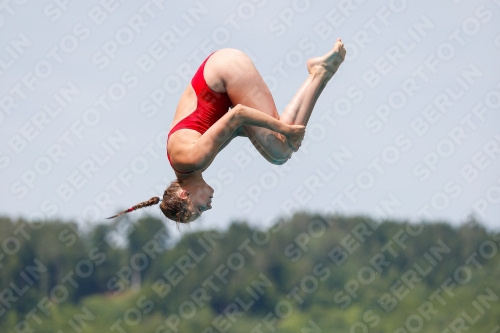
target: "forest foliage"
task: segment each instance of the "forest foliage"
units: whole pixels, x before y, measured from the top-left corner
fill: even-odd
[[[223,232],[215,230],[191,232],[181,228],[182,237],[174,243],[164,221],[149,216],[134,220],[124,218],[112,224],[101,224],[82,231],[72,222],[54,221],[30,223],[21,219],[0,218],[0,332],[119,332],[156,333],[179,332],[280,332],[396,332],[500,332],[500,234],[487,230],[477,223],[468,223],[456,228],[444,223],[411,224],[404,221],[377,221],[364,217],[323,216],[299,213],[266,229],[256,229],[243,222],[234,222]]]

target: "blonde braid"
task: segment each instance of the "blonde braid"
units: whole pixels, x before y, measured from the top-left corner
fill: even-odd
[[[132,211],[157,204],[160,202],[160,198],[158,197],[152,197],[152,198],[144,202],[142,202],[136,205],[111,217],[106,218],[108,219],[111,219],[122,215]]]

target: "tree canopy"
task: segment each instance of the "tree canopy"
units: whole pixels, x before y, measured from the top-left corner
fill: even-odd
[[[254,228],[243,222],[235,222],[224,232],[213,230],[186,233],[173,245],[164,221],[151,217],[98,225],[84,232],[71,222],[55,221],[33,224],[21,219],[0,218],[0,332],[162,332],[356,332],[457,332],[469,330],[476,332],[500,332],[500,287],[498,281],[500,274],[500,235],[485,229],[475,222],[453,227],[445,223],[409,223],[405,221],[377,221],[364,217],[323,216],[299,213],[264,230]]]

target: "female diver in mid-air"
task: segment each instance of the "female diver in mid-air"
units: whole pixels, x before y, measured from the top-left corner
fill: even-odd
[[[177,107],[167,141],[167,157],[177,177],[164,192],[162,201],[158,196],[130,208],[112,217],[116,217],[131,211],[156,204],[161,201],[160,208],[166,217],[177,222],[184,223],[194,221],[205,211],[211,208],[213,190],[204,180],[202,174],[212,162],[217,154],[236,136],[248,137],[255,147],[265,159],[274,164],[283,164],[291,157],[291,153],[298,150],[305,133],[305,128],[319,95],[345,58],[344,44],[339,38],[331,51],[323,56],[309,59],[307,63],[309,75],[280,117],[270,91],[259,73],[248,56],[242,52],[234,49],[222,49],[213,53],[204,61],[183,93]]]

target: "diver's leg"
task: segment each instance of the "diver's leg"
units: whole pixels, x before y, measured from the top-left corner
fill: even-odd
[[[240,51],[229,49],[222,50],[214,54],[207,63],[205,71],[205,76],[207,83],[212,88],[210,82],[223,82],[225,90],[234,104],[241,104],[264,112],[289,124],[306,125],[312,112],[314,106],[320,94],[343,60],[345,53],[342,42],[339,40],[331,51],[324,56],[310,59],[307,64],[309,75],[280,117],[278,113],[272,96],[266,84],[248,56]],[[276,164],[282,164],[290,157],[293,151],[288,144],[285,137],[280,134],[265,128],[249,126],[243,126],[244,132],[262,155],[270,162]],[[218,89],[217,84],[213,88]],[[216,69],[211,72],[210,68]]]

